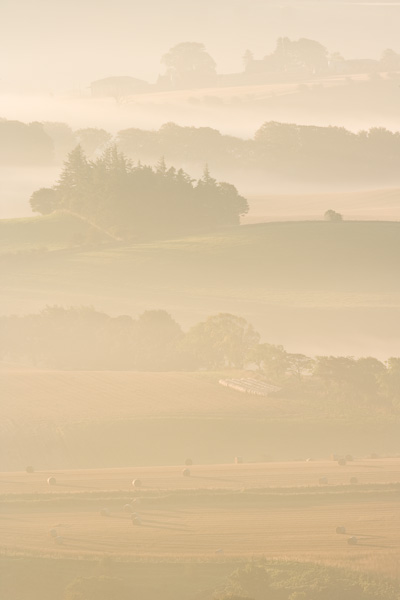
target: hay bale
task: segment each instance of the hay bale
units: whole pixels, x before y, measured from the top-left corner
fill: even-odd
[[[34,473],[34,467],[32,465],[28,465],[26,468],[26,472],[29,473],[29,474]]]
[[[236,456],[235,459],[235,464],[243,464],[243,458],[240,456]]]
[[[345,527],[341,526],[340,526],[336,528],[336,533],[339,534],[345,534],[346,532],[346,531]]]
[[[328,484],[328,480],[327,477],[323,477],[319,478],[319,484],[322,485],[326,485]]]
[[[55,477],[51,476],[53,477],[49,477],[47,480],[48,485],[54,486],[55,484],[56,486],[56,481]]]
[[[131,504],[125,504],[123,507],[123,511],[127,513],[131,513],[133,512],[133,508]]]
[[[134,479],[132,482],[132,486],[135,488],[140,488],[142,485],[142,481],[139,479]]]
[[[345,466],[346,464],[346,460],[344,458],[340,458],[337,462],[339,466]]]
[[[100,515],[104,517],[108,517],[111,516],[111,513],[109,509],[108,508],[104,508],[100,510]]]
[[[52,538],[56,538],[57,537],[57,533],[56,529],[51,529],[50,531],[50,535]]]
[[[357,545],[358,541],[358,540],[355,536],[351,536],[353,537],[348,538],[347,543],[350,545]]]
[[[313,460],[314,459],[310,457],[306,459],[306,462],[312,462]]]
[[[350,480],[350,484],[354,485],[358,483],[358,481],[357,477],[351,477]]]
[[[140,517],[138,515],[134,514],[131,519],[133,525],[136,526],[140,526],[142,525],[142,521]]]
[[[182,471],[182,475],[185,477],[190,477],[190,473],[191,474],[189,469],[188,468],[184,468]]]
[[[194,465],[193,464],[193,463],[192,459],[188,458],[185,461],[185,465],[188,466]]]
[[[132,499],[130,504],[135,507],[139,506],[141,502],[140,498],[134,498]]]
[[[57,536],[55,539],[56,544],[58,545],[62,545],[64,542],[63,538],[61,536]]]
[[[346,454],[345,459],[347,462],[351,462],[355,460],[354,459],[352,455],[350,454]]]

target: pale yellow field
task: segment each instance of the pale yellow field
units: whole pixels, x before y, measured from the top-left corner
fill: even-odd
[[[218,384],[218,375],[214,373],[210,379],[200,373],[154,373],[126,371],[93,372],[0,370],[0,386],[2,397],[0,412],[0,420],[4,423],[38,421],[57,419],[58,423],[65,421],[114,419],[132,417],[175,417],[190,416],[225,417],[243,415],[244,411],[253,417],[270,414],[276,409],[279,414],[293,411],[293,407],[276,399],[243,394],[222,386]]]
[[[386,459],[362,459],[339,466],[336,461],[284,462],[220,465],[194,465],[190,467],[191,476],[187,478],[182,476],[182,466],[150,467],[74,470],[37,472],[30,474],[23,472],[0,473],[0,494],[26,493],[30,494],[86,491],[107,492],[123,491],[129,493],[132,489],[132,479],[140,478],[143,491],[210,490],[247,490],[303,487],[319,485],[319,478],[327,477],[328,485],[321,486],[322,490],[334,486],[349,485],[351,477],[357,477],[359,485],[368,485],[394,483],[400,483],[400,459],[396,458]],[[57,486],[47,486],[48,476],[54,476],[57,482]]]
[[[276,463],[237,465],[191,466],[191,477],[182,477],[182,467],[70,471],[50,473],[0,473],[0,484],[3,497],[0,530],[1,547],[3,551],[45,555],[85,556],[112,553],[122,557],[172,557],[251,556],[264,555],[270,558],[286,557],[378,571],[395,576],[400,547],[399,487],[383,485],[400,482],[400,459],[358,460],[341,468],[334,462]],[[136,497],[140,500],[134,509],[142,520],[142,526],[134,526],[122,506]],[[53,527],[63,539],[63,545],[56,545],[49,533]],[[130,483],[134,477],[142,480],[142,489],[136,492]],[[346,543],[350,535],[358,536],[358,544],[352,547]],[[359,484],[349,489],[347,485],[351,476],[359,478]],[[50,474],[56,477],[57,485],[50,487],[45,481]],[[330,483],[326,486],[318,486],[318,478],[325,475]],[[112,512],[109,517],[100,517],[99,510],[106,507]],[[346,535],[336,535],[336,526],[346,526]]]
[[[261,99],[271,97],[271,95],[278,96],[292,94],[298,91],[299,84],[308,85],[322,85],[328,87],[335,87],[339,85],[343,85],[346,81],[345,75],[332,75],[332,76],[321,78],[311,78],[300,81],[287,83],[281,82],[240,86],[219,87],[172,91],[156,92],[140,94],[128,97],[124,101],[125,103],[146,104],[152,103],[157,104],[187,102],[188,98],[195,98],[199,99],[205,96],[219,97],[221,100],[236,97],[247,99]],[[350,78],[354,81],[364,81],[368,80],[368,75],[364,74],[352,74]]]

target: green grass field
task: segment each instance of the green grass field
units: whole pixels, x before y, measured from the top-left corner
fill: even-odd
[[[36,312],[48,304],[73,305],[92,305],[113,315],[128,314],[135,316],[146,309],[161,308],[168,310],[185,328],[211,314],[229,312],[244,316],[259,330],[265,340],[285,345],[292,351],[316,354],[368,354],[385,358],[396,354],[400,337],[400,283],[396,275],[400,254],[400,223],[394,222],[282,222],[242,226],[206,235],[138,244],[120,244],[110,241],[72,248],[70,240],[89,225],[66,215],[54,215],[49,217],[4,221],[0,225],[2,280],[2,314]],[[36,251],[40,242],[48,251]]]

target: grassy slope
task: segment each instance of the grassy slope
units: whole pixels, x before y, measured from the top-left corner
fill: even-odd
[[[214,234],[152,243],[67,251],[61,254],[50,253],[42,260],[28,260],[18,266],[18,275],[23,279],[26,271],[34,269],[36,280],[29,283],[35,288],[41,285],[41,268],[52,270],[58,286],[58,271],[63,278],[63,270],[68,274],[63,287],[71,289],[90,273],[94,284],[110,281],[110,292],[118,295],[127,284],[126,275],[134,282],[135,277],[141,277],[140,283],[150,283],[160,289],[178,286],[182,289],[208,285],[211,295],[226,287],[241,288],[244,283],[251,286],[251,291],[282,290],[295,290],[366,293],[376,292],[378,285],[383,293],[400,292],[400,283],[393,277],[400,253],[400,222],[345,222],[340,224],[321,222],[286,222],[251,225],[223,230]],[[56,215],[49,217],[6,221],[2,223],[2,247],[18,249],[39,242],[50,249],[68,248],[70,235],[79,224],[74,217]],[[14,271],[12,262],[10,271]],[[87,288],[92,282],[87,281]]]
[[[57,250],[39,255],[35,253],[9,257],[2,262],[2,314],[40,310],[46,304],[78,305],[89,304],[113,314],[137,314],[148,308],[166,308],[185,328],[211,313],[228,312],[240,314],[252,321],[267,341],[284,344],[294,351],[314,353],[374,354],[384,358],[397,353],[400,336],[400,281],[396,276],[400,254],[400,222],[345,222],[340,224],[323,222],[286,222],[243,226],[208,235],[129,246],[110,244],[90,248]],[[15,249],[26,239],[36,239],[32,232],[43,225],[40,242],[49,247],[67,238],[67,233],[56,237],[48,218],[8,222],[13,233],[4,238],[6,247],[12,237]],[[59,217],[53,217],[63,231]],[[71,236],[70,222],[65,228]]]
[[[74,216],[61,213],[56,213],[46,216],[41,216],[16,219],[6,219],[0,220],[0,255],[17,252],[41,249],[54,250],[70,247],[73,242],[74,235],[83,235],[87,234],[91,228],[85,221]]]
[[[347,192],[339,191],[304,193],[260,193],[252,192],[246,195],[250,205],[250,211],[243,221],[247,224],[264,222],[271,220],[277,221],[282,220],[293,220],[320,219],[325,211],[332,208],[343,214],[346,220],[366,220],[391,221],[400,219],[400,190],[396,188],[379,189]]]

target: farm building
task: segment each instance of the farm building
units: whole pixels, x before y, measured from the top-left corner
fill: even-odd
[[[243,378],[241,379],[223,379],[219,380],[219,384],[241,392],[255,395],[266,396],[270,395],[272,393],[280,391],[281,388],[274,385],[268,384],[255,379],[249,378]]]

